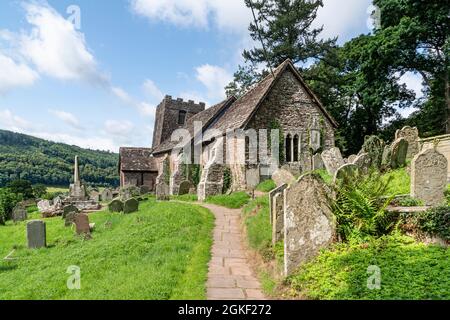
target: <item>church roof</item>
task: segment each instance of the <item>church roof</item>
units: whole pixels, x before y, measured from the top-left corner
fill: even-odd
[[[119,153],[119,167],[120,171],[158,171],[157,164],[155,160],[152,156],[152,149],[148,148],[141,148],[121,147]]]

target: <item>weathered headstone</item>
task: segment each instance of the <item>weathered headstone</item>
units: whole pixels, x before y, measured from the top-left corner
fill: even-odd
[[[345,164],[339,168],[338,169],[335,174],[333,180],[335,185],[336,184],[340,183],[344,183],[349,180],[353,179],[354,175],[358,172],[358,167],[354,164],[352,164],[348,163],[350,164]]]
[[[124,206],[124,210],[123,210],[125,214],[134,213],[132,212],[137,212],[139,208],[139,201],[133,198],[132,198],[125,201]]]
[[[19,204],[13,209],[12,216],[12,218],[14,222],[19,222],[27,220],[27,211],[25,207]]]
[[[170,190],[169,185],[162,181],[156,185],[156,200],[161,201],[169,201],[170,199]]]
[[[390,148],[391,150],[391,155],[390,166],[392,169],[396,169],[405,166],[406,162],[406,157],[408,148],[408,144],[407,140],[403,138],[400,138],[395,140],[392,144]]]
[[[79,211],[77,207],[73,205],[68,205],[63,208],[63,213],[62,218],[65,219],[65,217],[66,217],[68,213],[78,213]]]
[[[94,201],[96,202],[100,202],[100,198],[101,196],[99,192],[94,190],[90,192],[89,198]]]
[[[192,183],[190,181],[186,180],[180,183],[179,190],[178,195],[182,195],[189,194],[192,186]]]
[[[28,248],[33,249],[37,249],[41,248],[46,247],[46,225],[44,221],[36,220],[32,220],[27,223],[27,236]]]
[[[279,169],[272,174],[272,179],[278,187],[283,185],[286,184],[290,185],[291,184],[295,182],[295,177],[288,171],[283,169]]]
[[[408,143],[408,148],[406,157],[407,159],[411,159],[420,151],[419,142],[419,132],[416,126],[413,128],[409,126],[404,126],[401,130],[397,130],[395,134],[395,139],[404,138]]]
[[[358,155],[356,159],[353,162],[353,164],[357,166],[361,173],[367,173],[369,170],[372,164],[372,159],[368,153],[363,153],[359,155]]]
[[[390,167],[391,155],[391,145],[385,145],[383,152],[382,159],[382,167],[386,169]]]
[[[312,159],[313,163],[313,170],[321,170],[325,168],[322,158],[320,153],[316,154],[315,154]]]
[[[246,170],[246,179],[247,189],[253,190],[257,187],[260,182],[260,172],[259,168],[252,168]]]
[[[75,217],[76,233],[79,235],[90,235],[90,227],[89,218],[87,214],[83,213],[79,213],[75,215]]]
[[[132,192],[130,187],[125,187],[120,189],[120,199],[123,201],[125,201],[133,197]]]
[[[272,230],[272,241],[274,245],[279,241],[283,239],[284,235],[284,193],[279,193],[272,199],[272,206],[271,211],[273,214],[272,221],[273,219]]]
[[[300,178],[297,182],[290,186],[285,192],[284,231],[285,229],[284,242],[284,264],[285,274],[289,275],[301,265],[307,262],[318,254],[321,249],[326,247],[334,241],[336,225],[335,218],[330,208],[329,200],[327,195],[329,191],[326,186],[319,177],[314,174],[306,174]]]
[[[108,202],[112,200],[113,199],[113,195],[111,190],[107,188],[105,189],[104,189],[101,195],[101,200],[104,202]]]
[[[351,164],[354,163],[354,162],[358,156],[353,154],[354,155],[350,155],[348,158],[347,163]]]
[[[321,156],[325,167],[330,175],[334,175],[337,169],[343,165],[345,164],[339,148],[335,147],[332,148],[324,151]]]
[[[65,219],[65,227],[70,227],[75,221],[75,216],[78,214],[75,212],[70,212],[66,214]]]
[[[369,157],[371,161],[370,165],[378,169],[381,166],[384,149],[384,141],[377,136],[375,135],[371,135],[373,136],[366,136],[365,139],[364,143],[361,150],[358,155],[358,156],[364,154],[364,153],[368,154]]]
[[[431,148],[422,151],[414,157],[411,167],[411,196],[424,201],[426,205],[433,206],[437,206],[443,204],[445,200],[444,191],[447,185],[447,178],[448,162],[445,156],[439,152],[435,148]]]
[[[109,203],[108,208],[110,212],[122,212],[123,210],[124,205],[123,202],[117,199]]]
[[[150,188],[147,186],[144,185],[140,187],[140,195],[145,195],[150,193]]]
[[[286,184],[284,184],[274,189],[269,192],[269,201],[270,217],[270,221],[272,225],[273,223],[273,217],[274,213],[273,209],[274,207],[273,205],[275,196],[276,196],[279,194],[283,195],[284,194],[284,190],[289,186]]]

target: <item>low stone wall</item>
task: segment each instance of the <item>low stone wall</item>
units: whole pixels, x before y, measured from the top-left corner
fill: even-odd
[[[437,151],[443,154],[447,159],[450,164],[450,134],[446,135],[445,135],[433,137],[429,138],[419,139],[420,149],[423,150],[428,149],[433,147],[434,143],[435,140],[439,140],[439,143],[437,147]],[[450,183],[450,166],[448,166],[447,179],[448,183]]]

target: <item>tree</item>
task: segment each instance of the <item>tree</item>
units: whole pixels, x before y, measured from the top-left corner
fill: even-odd
[[[319,27],[313,27],[313,23],[317,16],[317,9],[323,5],[323,0],[245,0],[246,5],[250,10],[253,6],[256,13],[256,23],[251,23],[249,27],[250,36],[256,41],[262,40],[265,45],[266,51],[262,48],[256,47],[250,50],[244,50],[243,55],[246,65],[240,66],[234,77],[234,81],[228,85],[227,90],[228,95],[234,94],[238,96],[244,92],[252,85],[270,72],[266,66],[274,67],[280,64],[289,57],[295,64],[321,59],[335,44],[336,39],[321,40],[318,36],[323,28]],[[261,65],[265,66],[262,71],[258,71]]]
[[[47,192],[47,187],[45,185],[41,184],[38,184],[33,186],[33,193],[35,198],[42,198]]]
[[[18,179],[11,182],[7,185],[8,189],[13,193],[19,195],[21,195],[24,200],[26,200],[34,198],[33,189],[31,184],[29,181],[25,180]]]
[[[0,225],[4,225],[7,220],[9,219],[14,208],[22,199],[20,195],[14,193],[8,188],[0,188]]]
[[[383,58],[390,61],[390,67],[401,73],[411,71],[420,73],[427,88],[425,92],[428,98],[421,106],[420,112],[414,115],[411,120],[416,123],[421,131],[433,135],[446,132],[450,134],[450,87],[449,83],[450,63],[450,39],[449,32],[450,28],[449,7],[449,0],[374,0],[374,4],[380,9],[380,29],[375,32],[375,36],[385,39],[380,49],[383,53]]]

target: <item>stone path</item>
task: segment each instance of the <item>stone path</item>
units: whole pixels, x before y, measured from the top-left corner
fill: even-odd
[[[240,210],[233,210],[209,204],[202,203],[201,205],[213,212],[216,218],[216,225],[214,231],[214,243],[212,249],[212,258],[209,265],[209,269],[207,287],[207,300],[258,300],[265,299],[264,295],[261,290],[261,285],[253,273],[248,262],[244,249],[240,225]]]

